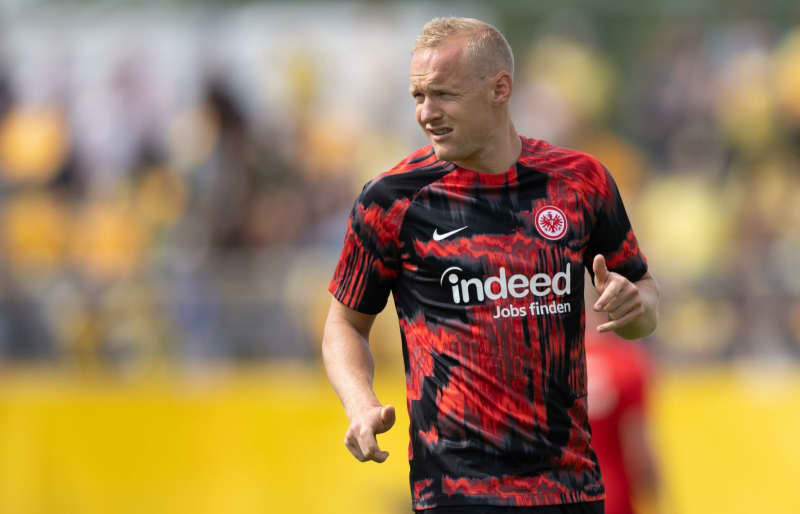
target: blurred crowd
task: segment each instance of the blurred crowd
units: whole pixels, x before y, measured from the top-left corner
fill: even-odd
[[[15,19],[0,32],[0,360],[51,363],[78,371],[135,374],[217,362],[257,362],[286,357],[314,360],[329,299],[326,288],[341,246],[347,213],[362,184],[426,141],[413,120],[413,104],[407,92],[407,68],[413,36],[435,12],[422,7],[274,6],[193,12],[141,11],[111,14],[90,6],[78,12],[44,11]],[[517,56],[514,113],[520,133],[596,154],[616,176],[638,237],[663,290],[661,325],[652,342],[662,358],[675,364],[744,358],[786,359],[800,356],[800,197],[800,26],[780,26],[755,19],[709,23],[654,23],[646,38],[622,52],[604,45],[603,24],[589,17],[568,25],[538,13],[525,39],[511,38]]]

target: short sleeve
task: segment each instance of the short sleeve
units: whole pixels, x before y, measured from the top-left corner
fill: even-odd
[[[605,167],[600,166],[599,197],[596,203],[595,222],[590,237],[587,250],[584,255],[584,263],[594,281],[594,276],[592,264],[595,256],[599,254],[604,255],[609,270],[621,274],[632,282],[638,281],[647,271],[647,261],[640,248],[632,228],[616,184],[612,176]]]
[[[375,314],[383,310],[395,281],[399,275],[400,267],[400,247],[399,236],[403,219],[409,203],[407,199],[393,197],[391,190],[378,179],[368,182],[354,204],[349,217],[343,247],[332,279],[328,288],[335,298],[351,309],[367,314]]]

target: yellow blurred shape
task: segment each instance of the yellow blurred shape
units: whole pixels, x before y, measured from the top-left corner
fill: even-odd
[[[680,301],[666,302],[662,305],[661,320],[659,324],[659,338],[673,349],[694,352],[710,353],[721,348],[725,344],[729,343],[733,337],[737,325],[736,314],[731,305],[726,302],[713,302],[697,298],[688,298]],[[709,320],[713,320],[713,330],[709,330]]]
[[[59,334],[63,347],[65,357],[68,361],[74,373],[82,376],[89,375],[98,375],[104,372],[104,368],[100,354],[102,343],[107,334],[108,327],[98,309],[93,309],[84,305],[72,306],[65,312],[59,314],[58,324]]]
[[[154,228],[164,228],[173,225],[182,215],[186,206],[186,193],[184,184],[171,170],[164,168],[151,168],[146,170],[138,186],[136,193],[136,210],[139,217],[147,226]]]
[[[0,123],[0,168],[4,173],[6,179],[12,182],[42,183],[52,179],[58,171],[67,154],[68,136],[62,115],[55,108],[47,109],[13,109]]]
[[[719,259],[727,254],[728,236],[731,229],[731,213],[718,190],[701,178],[688,174],[656,178],[643,191],[638,203],[637,234],[640,238],[653,267],[661,274],[677,281],[699,277],[712,267],[720,265]]]
[[[800,118],[800,26],[789,32],[778,48],[774,56],[775,76],[774,82],[779,100],[784,107],[796,118]]]
[[[219,132],[218,119],[209,109],[195,108],[181,113],[174,118],[169,125],[168,134],[168,149],[170,162],[178,171],[187,172],[200,165],[210,157],[217,143]]]
[[[68,235],[68,213],[52,194],[45,193],[28,193],[10,197],[3,211],[2,220],[2,235],[5,252],[13,268],[18,271],[34,273],[51,270],[61,263],[65,253]]]
[[[751,211],[755,207],[761,220],[769,227],[781,231],[795,230],[796,226],[788,222],[787,218],[800,207],[793,203],[797,196],[798,179],[792,175],[793,170],[789,168],[790,159],[766,159],[753,170],[749,188],[749,195],[754,205],[746,206],[747,211]]]
[[[736,143],[746,149],[753,151],[763,150],[764,146],[775,138],[776,127],[775,102],[771,80],[771,64],[767,55],[760,52],[748,52],[734,57],[725,71],[726,78],[721,86],[721,91],[717,99],[716,110],[724,133]]]
[[[610,97],[614,87],[614,79],[611,63],[601,54],[576,42],[553,36],[547,36],[535,45],[528,59],[527,68],[530,74],[529,79],[550,84],[554,90],[564,97],[568,105],[575,110],[580,120],[596,119],[605,115],[610,107]]]
[[[593,155],[599,159],[611,173],[617,184],[623,199],[633,199],[638,192],[644,175],[648,170],[645,160],[637,148],[621,137],[613,132],[606,131],[593,134],[577,146],[587,153]]]
[[[308,126],[303,143],[300,147],[302,153],[299,157],[304,164],[304,171],[312,178],[320,176],[339,175],[352,173],[355,166],[354,158],[358,149],[358,127],[355,113],[338,115],[321,116],[318,120]],[[375,174],[380,173],[379,169]]]
[[[359,135],[355,156],[354,164],[357,169],[353,172],[352,189],[353,197],[357,196],[366,182],[372,179],[377,175],[392,168],[398,161],[398,156],[410,153],[410,149],[404,146],[403,142],[395,134],[387,132],[378,132],[371,130]]]
[[[115,279],[131,275],[139,266],[145,249],[146,239],[142,227],[138,224],[135,214],[121,202],[106,201],[89,204],[76,224],[70,247],[72,258],[85,272],[98,278]]]
[[[294,109],[294,114],[301,120],[309,116],[314,105],[321,81],[312,53],[305,48],[297,48],[291,52],[287,69],[284,75],[286,79],[286,89],[291,95],[291,102]]]

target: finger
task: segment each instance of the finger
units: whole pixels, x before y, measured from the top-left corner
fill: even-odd
[[[361,450],[357,441],[349,430],[345,438],[344,443],[347,448],[354,457],[361,462],[365,462],[366,458]]]
[[[389,455],[389,452],[379,450],[372,458],[373,461],[380,463],[385,462]]]
[[[388,431],[394,424],[396,419],[395,408],[391,405],[386,405],[381,409],[381,413],[380,417],[382,426],[375,432],[377,433],[382,433]]]
[[[388,456],[388,452],[384,452],[379,448],[374,434],[367,430],[361,433],[358,440],[361,452],[366,460],[373,460],[377,462],[384,462]]]
[[[631,322],[641,315],[643,311],[643,307],[641,305],[620,318],[600,325],[596,328],[598,332],[608,332],[623,327]]]
[[[358,461],[363,462],[367,460],[356,443],[346,443],[346,446],[350,452]]]
[[[635,297],[630,300],[617,307],[616,309],[610,309],[606,312],[608,312],[609,321],[621,319],[625,316],[630,312],[642,306],[642,301],[637,297]]]
[[[605,288],[593,307],[595,311],[607,311],[607,305],[614,301],[622,288],[624,287],[625,283],[619,280],[612,280]]]
[[[593,263],[593,269],[595,277],[595,288],[600,292],[605,286],[609,277],[609,273],[604,256],[601,253],[595,256]]]
[[[639,299],[638,294],[638,288],[633,283],[625,283],[618,294],[607,303],[603,305],[603,310],[613,314],[614,319],[617,319],[635,307]]]

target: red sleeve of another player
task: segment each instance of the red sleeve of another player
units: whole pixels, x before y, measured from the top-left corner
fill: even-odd
[[[596,221],[592,231],[587,251],[584,258],[586,267],[594,279],[592,263],[595,255],[604,254],[609,269],[622,275],[634,282],[640,279],[647,271],[647,261],[640,248],[632,228],[616,184],[612,176],[605,168],[598,164],[600,168],[598,179],[598,186],[600,198],[596,210]]]
[[[376,314],[384,308],[394,282],[399,274],[400,267],[399,250],[399,233],[408,203],[408,199],[393,199],[386,187],[377,180],[367,184],[355,202],[349,218],[342,251],[332,279],[328,288],[335,298],[351,309],[368,314]]]

